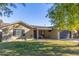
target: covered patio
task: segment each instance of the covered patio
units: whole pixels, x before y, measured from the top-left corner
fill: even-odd
[[[33,30],[33,38],[36,39],[50,39],[50,38],[48,35],[50,31],[51,33],[52,29],[50,28],[45,27],[47,28],[42,27],[44,28],[40,27],[42,28],[37,28]]]

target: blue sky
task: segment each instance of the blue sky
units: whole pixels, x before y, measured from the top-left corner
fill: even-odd
[[[16,8],[11,8],[13,11],[13,15],[12,15],[9,17],[0,17],[1,20],[2,18],[4,22],[6,22],[10,23],[18,21],[22,21],[29,24],[34,25],[38,25],[45,26],[43,25],[50,26],[51,25],[50,20],[50,19],[45,17],[49,8],[51,8],[52,4],[46,4],[38,3],[40,4],[37,3],[33,4],[35,3],[32,4],[31,2],[30,4],[26,4],[26,7],[25,7],[21,5],[17,5],[19,6],[15,9]]]

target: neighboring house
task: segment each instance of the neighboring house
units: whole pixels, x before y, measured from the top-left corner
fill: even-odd
[[[43,26],[37,26],[26,24],[25,23],[20,21],[21,22],[12,23],[14,24],[3,23],[0,27],[0,38],[3,38],[1,39],[5,40],[18,39],[16,40],[21,39],[25,39],[23,40],[31,39],[29,40],[34,39],[58,39],[58,31],[55,29],[51,27]],[[67,34],[70,32],[67,31],[62,31],[60,34],[60,38],[67,38]]]

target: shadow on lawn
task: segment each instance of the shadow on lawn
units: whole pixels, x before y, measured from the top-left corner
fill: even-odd
[[[76,49],[72,50],[68,48],[79,47],[77,46],[60,46],[55,44],[51,45],[44,45],[44,43],[42,42],[7,42],[4,44],[5,43],[0,43],[0,55],[11,56],[18,56],[16,55],[23,56],[31,56],[29,55],[34,56],[61,56],[67,54],[74,55],[72,54],[76,55],[79,55],[79,50],[74,50]]]

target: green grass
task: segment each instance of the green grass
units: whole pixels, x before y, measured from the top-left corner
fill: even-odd
[[[70,56],[71,54],[71,56],[75,55],[79,55],[79,48],[78,43],[74,42],[65,41],[59,40],[40,40],[36,41],[38,40],[34,40],[32,41],[28,41],[22,42],[24,41],[20,42],[15,41],[17,42],[1,42],[0,45],[0,55],[11,56]]]

